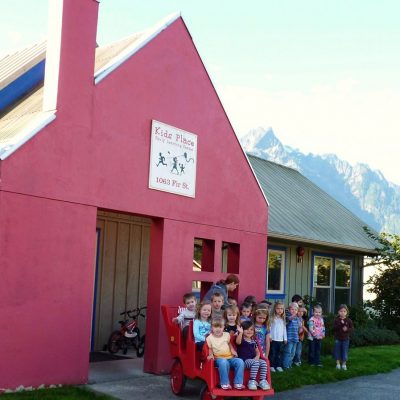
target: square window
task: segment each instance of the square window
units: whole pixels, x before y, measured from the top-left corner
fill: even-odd
[[[222,242],[221,251],[221,272],[225,273],[229,273],[238,274],[239,272],[240,250],[240,245],[236,243]]]
[[[215,241],[207,239],[198,238],[194,238],[193,267],[192,265],[193,271],[199,272],[203,271],[210,272],[214,272],[214,263],[215,245]]]

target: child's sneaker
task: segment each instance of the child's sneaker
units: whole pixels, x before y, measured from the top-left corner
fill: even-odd
[[[347,368],[346,364],[342,364],[342,368],[341,366],[342,370],[345,370],[346,372]]]
[[[221,385],[221,389],[226,390],[231,390],[232,389],[231,385],[227,384],[228,385]]]
[[[294,365],[299,367],[300,365],[301,367],[301,362],[295,362]]]
[[[283,371],[282,367],[278,367],[277,366],[276,371],[280,372],[284,372]]]
[[[247,386],[249,390],[257,390],[257,384],[255,380],[249,380],[248,382],[248,386]]]
[[[261,382],[260,380],[259,387],[263,390],[269,390],[270,388],[270,386],[266,380],[262,380]]]
[[[336,364],[336,369],[338,370],[342,369],[341,368],[340,364]]]
[[[272,372],[276,372],[275,368],[274,367],[270,367],[270,371]]]
[[[234,384],[234,389],[241,390],[245,389],[245,386],[242,384]]]

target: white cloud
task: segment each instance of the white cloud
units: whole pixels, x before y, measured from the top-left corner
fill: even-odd
[[[306,92],[294,91],[278,91],[272,92],[244,86],[219,86],[217,89],[229,117],[239,137],[258,126],[272,126],[282,143],[298,148],[304,152],[323,153],[334,153],[351,163],[365,162],[375,169],[380,169],[388,179],[400,185],[400,169],[397,162],[399,149],[400,119],[398,115],[398,104],[400,104],[400,93],[390,89],[374,90],[361,89],[359,83],[354,79],[339,81],[335,85],[315,86]]]

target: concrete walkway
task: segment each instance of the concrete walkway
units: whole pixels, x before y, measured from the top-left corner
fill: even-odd
[[[187,381],[184,396],[177,397],[171,393],[169,382],[169,376],[159,376],[143,373],[143,359],[128,359],[119,361],[107,361],[90,364],[89,387],[95,391],[113,396],[117,399],[125,400],[140,399],[162,400],[175,399],[198,399],[202,382]],[[352,400],[400,400],[400,368],[389,373],[359,377],[335,383],[307,386],[297,389],[278,393],[270,399],[283,400],[337,400],[341,399]]]

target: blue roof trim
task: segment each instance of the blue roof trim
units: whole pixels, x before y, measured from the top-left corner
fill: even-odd
[[[12,82],[0,91],[0,113],[6,109],[18,100],[35,88],[40,83],[44,80],[45,60],[42,60],[37,64]]]

